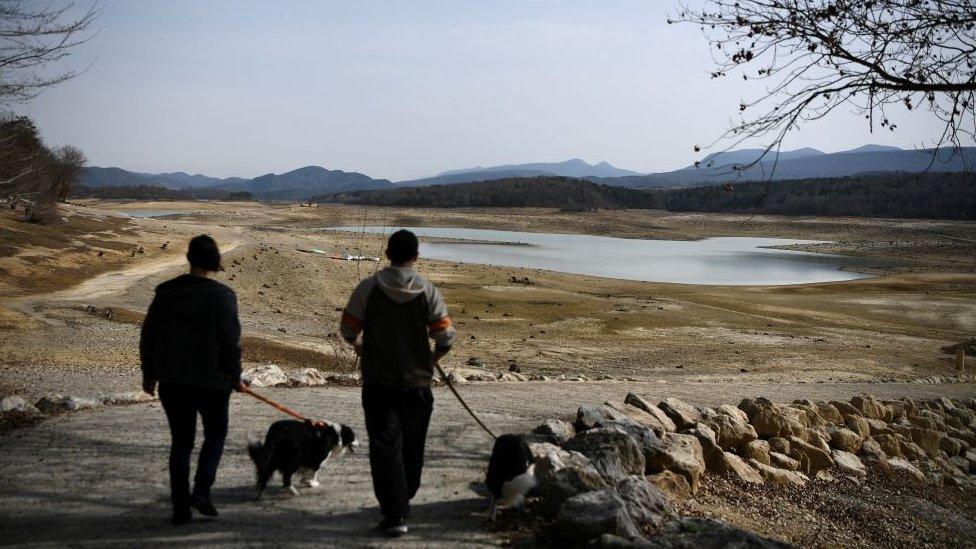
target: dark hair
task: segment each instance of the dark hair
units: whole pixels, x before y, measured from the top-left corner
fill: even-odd
[[[395,232],[390,236],[387,244],[386,253],[388,259],[394,263],[403,263],[414,259],[419,254],[419,243],[415,234],[407,230],[400,230]]]
[[[221,256],[216,242],[210,235],[199,235],[190,240],[186,257],[192,267],[200,268],[215,272],[222,270],[221,261]]]

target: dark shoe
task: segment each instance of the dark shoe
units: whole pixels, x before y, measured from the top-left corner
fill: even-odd
[[[402,518],[384,518],[378,525],[377,529],[387,536],[390,537],[400,537],[408,533],[408,528]]]
[[[217,517],[219,514],[217,510],[209,499],[198,497],[194,497],[191,501],[190,505],[202,515],[209,517]]]
[[[188,508],[182,508],[178,509],[174,509],[172,519],[172,524],[176,526],[184,525],[189,523],[192,517],[192,511]]]

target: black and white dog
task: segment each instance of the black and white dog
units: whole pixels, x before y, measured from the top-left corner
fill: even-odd
[[[527,443],[517,435],[507,434],[498,437],[494,444],[490,458],[485,482],[491,494],[489,518],[494,523],[498,508],[517,508],[523,505],[526,494],[534,488],[537,483],[534,473],[533,457]]]
[[[351,453],[359,443],[353,430],[345,425],[327,422],[320,424],[291,420],[282,420],[271,425],[263,442],[258,438],[251,438],[247,445],[249,455],[256,466],[256,480],[257,497],[260,497],[272,475],[277,471],[281,473],[284,487],[294,495],[298,495],[300,491],[292,484],[292,478],[295,473],[303,474],[309,487],[318,487],[320,483],[317,478],[319,470],[326,460],[337,452],[340,455],[348,449]]]

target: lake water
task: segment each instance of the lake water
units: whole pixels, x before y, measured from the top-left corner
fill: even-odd
[[[141,210],[132,210],[122,211],[121,213],[137,218],[151,218],[189,213],[189,210],[155,210],[143,209]]]
[[[560,234],[432,227],[406,227],[421,237],[469,240],[474,242],[421,242],[421,256],[433,259],[500,266],[533,268],[569,273],[631,280],[710,285],[779,285],[839,281],[866,278],[865,274],[841,270],[841,267],[856,267],[859,263],[858,259],[842,256],[766,248],[770,246],[813,243],[818,241],[741,237],[710,238],[696,241],[644,240],[572,234]],[[366,227],[366,232],[388,234],[395,230],[388,227]],[[335,227],[328,230],[360,232],[363,227]]]

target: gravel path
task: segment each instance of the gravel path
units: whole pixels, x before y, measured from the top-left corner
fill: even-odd
[[[387,542],[369,530],[378,517],[371,489],[358,389],[330,387],[313,389],[267,390],[269,395],[311,415],[352,424],[365,444],[361,451],[330,462],[320,488],[293,498],[274,488],[260,502],[252,498],[253,469],[243,450],[247,430],[262,431],[281,416],[270,408],[240,395],[233,398],[231,432],[213,496],[223,514],[217,521],[199,521],[177,529],[168,524],[165,421],[158,404],[115,407],[57,417],[31,428],[0,436],[0,543],[32,546],[206,544],[227,546],[298,544],[348,546],[381,545]],[[704,404],[737,403],[740,398],[764,394],[782,402],[795,398],[846,399],[864,389],[882,397],[976,396],[976,385],[884,384],[796,384],[788,385],[689,383],[553,382],[549,383],[500,383],[467,385],[461,389],[486,422],[501,432],[528,429],[542,418],[572,414],[579,404],[622,398],[629,390],[651,399],[673,396]],[[504,533],[494,532],[483,521],[486,500],[479,486],[491,445],[444,388],[439,388],[427,454],[424,485],[415,502],[412,533],[397,545],[416,546],[497,545],[505,541]]]

